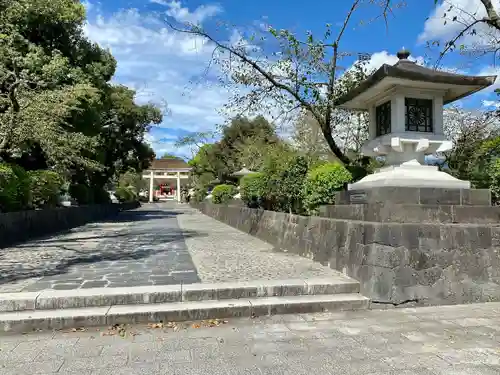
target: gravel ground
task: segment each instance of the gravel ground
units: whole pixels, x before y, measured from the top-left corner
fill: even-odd
[[[258,239],[191,209],[186,209],[183,215],[178,216],[179,227],[187,231],[203,231],[206,235],[186,238],[185,241],[202,282],[220,282],[280,279],[284,280],[298,278],[327,277],[338,277],[342,274],[311,260],[294,254],[274,251],[271,245]]]

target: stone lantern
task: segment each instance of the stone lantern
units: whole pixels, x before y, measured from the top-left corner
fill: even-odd
[[[438,188],[451,189],[470,189],[470,182],[457,179],[444,172],[440,172],[436,166],[423,165],[425,155],[450,150],[452,143],[446,140],[443,131],[443,106],[490,86],[495,82],[496,76],[468,76],[438,71],[423,67],[409,60],[410,53],[404,49],[397,54],[399,61],[393,66],[385,64],[358,86],[339,99],[336,104],[341,108],[369,111],[369,139],[361,150],[365,156],[384,156],[386,161],[385,166],[373,174],[367,176],[361,180],[348,186],[348,190],[362,190],[385,187]]]
[[[257,173],[246,168],[245,164],[242,169],[238,171],[233,173],[232,176],[238,178],[238,188],[237,186],[238,192],[240,189],[240,183],[242,178],[246,176],[252,174],[253,174]],[[232,198],[237,199],[241,199],[241,195],[239,192]]]
[[[247,169],[244,165],[242,169],[238,171],[233,173],[232,176],[240,178],[245,176],[248,175],[256,173],[248,169]]]

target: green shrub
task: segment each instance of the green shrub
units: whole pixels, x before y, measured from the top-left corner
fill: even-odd
[[[93,196],[93,203],[98,204],[106,204],[111,203],[111,198],[109,192],[105,189],[101,187],[96,187],[90,190]]]
[[[264,208],[272,210],[299,214],[302,213],[303,189],[304,182],[308,171],[308,162],[306,158],[293,152],[287,152],[274,155],[267,159],[261,172],[265,175],[266,183],[264,193]]]
[[[352,177],[349,171],[343,166],[337,163],[329,163],[327,164],[321,165],[313,169],[308,173],[304,186],[304,206],[309,213],[316,213],[320,205],[334,204],[335,192],[342,190],[344,185],[352,180]]]
[[[217,204],[224,204],[229,202],[233,197],[233,196],[237,194],[237,190],[235,186],[231,185],[223,184],[213,187],[215,188],[212,191],[212,203]]]
[[[30,208],[31,197],[30,180],[28,175],[25,170],[17,165],[2,163],[0,166],[0,211],[7,212],[12,211],[16,211]]]
[[[243,177],[240,182],[240,192],[242,201],[250,208],[258,208],[262,207],[266,189],[266,176],[262,173],[254,173]]]
[[[88,205],[93,203],[93,194],[92,189],[85,184],[79,183],[75,183],[77,184],[71,184],[69,188],[69,193],[72,198],[76,200],[79,205]]]
[[[134,189],[130,187],[120,187],[120,186],[115,190],[115,195],[119,202],[133,202],[138,200],[138,197]]]
[[[492,202],[494,205],[498,205],[500,202],[500,159],[495,159],[488,167],[488,173],[490,181],[489,182],[489,187],[491,192]]]
[[[195,203],[200,203],[204,201],[207,195],[207,188],[198,186],[199,187],[195,187],[193,194],[192,199]]]
[[[32,206],[35,208],[54,207],[58,205],[64,183],[64,179],[57,173],[53,171],[44,170],[28,171],[28,175],[30,179],[30,184],[32,199]]]

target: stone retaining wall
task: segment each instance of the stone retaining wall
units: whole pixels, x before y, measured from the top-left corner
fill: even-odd
[[[11,246],[17,243],[41,236],[53,234],[57,232],[80,226],[93,221],[97,221],[117,214],[121,211],[139,207],[139,203],[125,203],[121,204],[114,204],[94,205],[75,207],[66,207],[50,209],[0,213],[0,248]]]
[[[361,292],[376,301],[399,303],[406,300],[418,299],[420,305],[500,301],[500,227],[495,225],[473,224],[383,223],[315,217],[304,217],[283,213],[205,203],[194,206],[205,214],[274,245],[277,250],[286,250],[314,260],[345,273],[361,283]]]

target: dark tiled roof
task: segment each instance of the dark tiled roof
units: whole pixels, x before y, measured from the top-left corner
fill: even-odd
[[[184,160],[180,159],[168,158],[170,159],[157,159],[153,160],[151,167],[148,169],[182,169],[191,168]]]
[[[465,86],[476,86],[477,90],[469,91],[464,95],[444,98],[444,104],[447,104],[491,85],[495,82],[496,76],[470,76],[444,72],[424,67],[406,59],[401,59],[394,65],[384,64],[376,71],[358,86],[337,100],[335,105],[341,105],[352,100],[362,93],[375,85],[387,77],[391,77],[416,81],[427,82]]]

